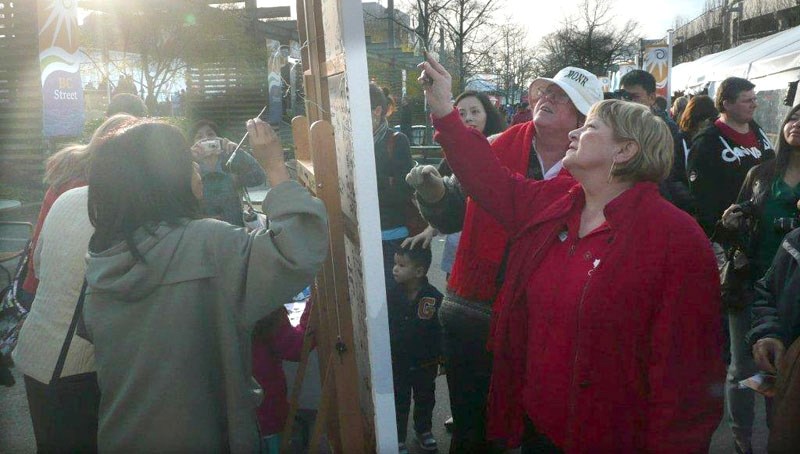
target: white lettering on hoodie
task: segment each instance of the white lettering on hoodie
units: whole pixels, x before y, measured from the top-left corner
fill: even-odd
[[[756,159],[760,159],[763,153],[758,147],[751,147],[747,148],[743,147],[736,147],[732,148],[728,142],[721,136],[719,136],[720,141],[722,142],[725,148],[722,150],[721,155],[722,160],[729,163],[736,161],[741,162],[741,158],[749,155]],[[761,135],[764,140],[764,142],[766,149],[771,149],[772,147],[770,142],[762,130],[760,130]]]

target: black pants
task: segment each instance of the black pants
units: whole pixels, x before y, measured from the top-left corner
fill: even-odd
[[[27,376],[24,377],[27,397],[36,440],[38,453],[97,453],[98,414],[100,394],[96,374],[88,373],[74,376],[65,377],[54,383],[47,385]]]
[[[442,327],[443,341],[442,345],[445,362],[451,409],[454,422],[450,449],[450,453],[480,453],[503,452],[486,439],[486,407],[492,367],[492,360],[487,348],[490,318],[490,307],[486,304],[460,301],[446,296],[439,311],[439,317]]]
[[[394,373],[394,389],[398,438],[398,442],[404,442],[407,434],[407,425],[413,389],[414,409],[413,419],[415,432],[420,433],[430,432],[432,427],[432,415],[435,404],[435,382],[438,366],[434,364],[429,366],[417,368],[399,368]]]

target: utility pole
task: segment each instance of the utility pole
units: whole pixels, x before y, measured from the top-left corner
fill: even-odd
[[[394,19],[394,0],[388,0],[387,6],[388,38],[388,42],[391,48],[395,47]]]
[[[743,12],[743,0],[728,0],[726,4],[723,7],[723,50],[731,48],[736,46],[738,39],[738,34],[739,22]],[[737,13],[737,17],[734,21],[733,13]]]

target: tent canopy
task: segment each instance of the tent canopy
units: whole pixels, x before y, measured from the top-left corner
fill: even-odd
[[[707,55],[696,60],[675,66],[672,70],[672,91],[698,92],[708,87],[711,94],[722,80],[732,76],[746,78],[755,84],[757,91],[773,90],[783,88],[790,82],[800,79],[800,26],[798,26],[718,53]]]

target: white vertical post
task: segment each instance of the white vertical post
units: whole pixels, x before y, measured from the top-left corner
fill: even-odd
[[[383,267],[383,255],[380,234],[380,221],[378,213],[377,188],[368,86],[369,82],[362,4],[360,0],[340,0],[342,43],[345,50],[346,68],[345,76],[349,94],[354,160],[355,194],[363,271],[364,294],[366,303],[366,321],[370,379],[374,416],[375,443],[378,453],[397,452],[398,442],[395,415],[394,394],[386,296]]]
[[[671,99],[672,91],[671,78],[673,62],[673,55],[674,33],[674,29],[669,29],[667,38],[668,50],[667,75],[666,88],[666,93],[667,107],[668,111],[672,104]]]

